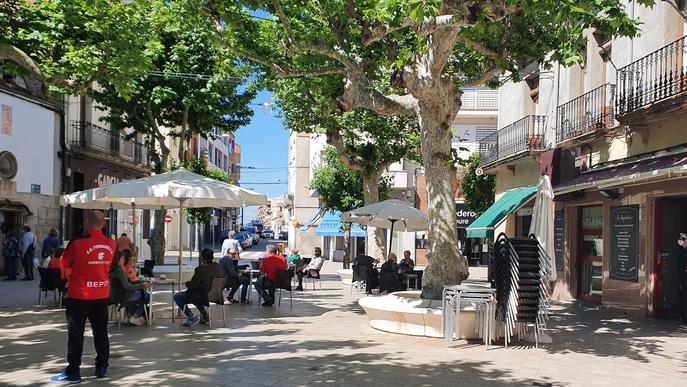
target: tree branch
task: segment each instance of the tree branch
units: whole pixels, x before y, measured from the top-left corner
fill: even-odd
[[[364,172],[364,168],[359,164],[352,161],[350,157],[346,151],[344,142],[339,129],[328,128],[326,134],[326,139],[328,144],[334,147],[337,151],[340,160],[343,165],[347,168],[355,171]]]
[[[480,77],[463,84],[464,87],[468,87],[481,86],[490,81],[497,80],[503,71],[499,67],[494,67],[484,72]]]
[[[498,52],[488,48],[481,44],[473,41],[459,34],[458,33],[457,40],[469,48],[470,48],[478,53],[483,56],[496,59],[502,57]]]
[[[318,77],[323,76],[334,75],[338,74],[343,75],[345,74],[345,69],[341,68],[334,68],[332,69],[327,69],[307,71],[281,71],[276,73],[276,78],[299,78]]]
[[[418,24],[415,20],[408,18],[402,19],[398,26],[392,26],[376,23],[366,30],[363,37],[363,44],[367,46],[373,43],[381,40],[389,34],[402,29],[412,27],[418,35],[423,36],[429,35],[440,29],[452,27],[461,27],[468,24],[462,16],[454,15],[442,15],[434,17],[425,17],[422,22]]]
[[[356,79],[344,79],[344,90],[341,96],[337,97],[337,104],[342,111],[351,111],[359,107],[371,110],[382,116],[397,115],[414,115],[418,104],[418,100],[410,94],[404,95],[385,95],[373,87],[367,79],[362,77],[357,77]]]

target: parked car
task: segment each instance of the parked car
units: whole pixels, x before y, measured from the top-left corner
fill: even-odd
[[[246,245],[246,243],[248,239],[243,233],[237,233],[234,235],[234,239],[236,239],[241,245],[241,247],[245,249],[245,248],[250,247]]]
[[[274,234],[272,230],[264,230],[262,233],[262,238],[265,239],[274,239]]]
[[[289,232],[283,231],[279,233],[279,240],[288,240],[288,233]]]
[[[259,243],[260,237],[257,233],[249,232],[248,233],[252,239],[254,245]]]

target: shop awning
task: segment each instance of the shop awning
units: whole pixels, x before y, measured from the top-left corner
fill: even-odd
[[[657,154],[631,159],[618,160],[590,170],[573,179],[554,187],[554,193],[558,195],[590,188],[598,188],[602,189],[634,183],[648,182],[653,179],[665,178],[674,175],[687,174],[687,153],[683,152],[665,156],[661,156]]]
[[[467,227],[467,238],[485,238],[490,236],[493,232],[494,228],[500,224],[508,215],[516,211],[523,206],[533,197],[536,192],[536,185],[509,190],[478,218]]]
[[[321,207],[314,212],[312,216],[300,229],[301,232],[305,232],[310,228],[312,227],[314,223],[318,220],[321,215],[323,211]]]
[[[338,211],[328,211],[323,216],[318,227],[315,232],[316,235],[321,236],[326,236],[343,237],[342,225],[341,217],[342,213]],[[353,223],[351,226],[351,237],[365,237],[365,231],[357,224]]]

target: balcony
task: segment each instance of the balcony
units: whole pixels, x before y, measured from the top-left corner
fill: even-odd
[[[545,134],[545,128],[546,116],[534,115],[529,115],[499,130],[493,134],[485,138],[479,142],[480,162],[480,168],[492,167],[503,162],[513,160],[533,152],[541,152],[546,149]]]
[[[147,149],[142,143],[128,140],[124,134],[114,132],[109,129],[98,126],[89,122],[79,121],[72,121],[68,140],[72,149],[82,151],[93,151],[97,153],[120,159],[134,164],[147,166],[149,163]]]
[[[615,85],[609,84],[605,84],[576,98],[558,107],[557,112],[558,120],[556,132],[556,142],[559,144],[564,143],[573,144],[577,144],[587,139],[594,137],[594,133],[602,133],[615,126],[614,106]]]
[[[462,90],[461,103],[461,110],[472,110],[470,111],[478,110],[497,111],[499,99],[498,94],[498,90],[486,89],[467,88]]]
[[[620,69],[618,73],[618,96],[616,108],[619,122],[633,122],[646,120],[645,113],[657,113],[663,111],[669,111],[680,106],[687,96],[687,64],[684,53],[687,48],[687,35]]]

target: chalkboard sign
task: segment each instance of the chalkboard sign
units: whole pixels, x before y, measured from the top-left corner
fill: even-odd
[[[415,248],[418,249],[427,249],[427,244],[428,240],[423,238],[424,239],[416,239],[415,242]]]
[[[611,207],[610,220],[610,278],[630,282],[638,282],[638,250],[639,228],[639,205],[631,205],[629,206],[621,206]]]
[[[565,215],[564,210],[560,210],[555,212],[554,227],[554,242],[555,262],[555,266],[557,271],[564,271],[564,252],[565,244],[564,246],[565,238]]]

